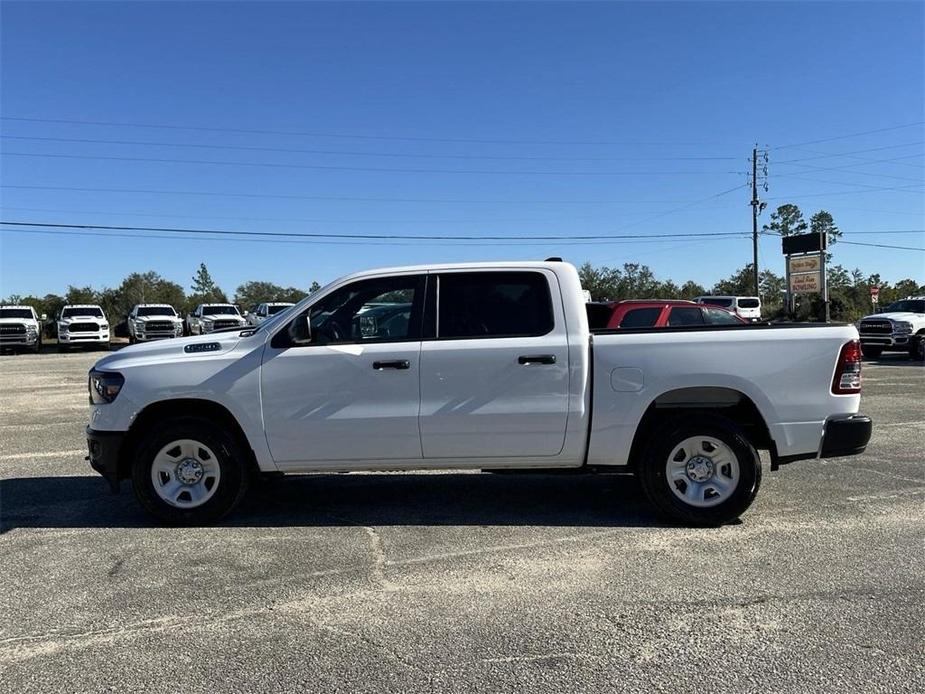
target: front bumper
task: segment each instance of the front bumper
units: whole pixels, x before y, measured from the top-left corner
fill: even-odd
[[[859,454],[864,452],[872,434],[872,422],[870,417],[858,414],[849,416],[827,420],[820,447],[819,458],[839,457]]]
[[[110,342],[110,336],[108,331],[101,333],[60,333],[58,336],[58,342],[62,344],[97,344]]]
[[[8,335],[0,336],[0,347],[12,347],[19,346],[34,347],[38,341],[38,335],[26,333],[27,334]]]
[[[87,426],[86,433],[89,453],[87,459],[92,469],[104,477],[109,484],[113,493],[117,493],[119,489],[120,474],[119,465],[121,451],[125,436],[125,432],[111,431],[98,431]]]
[[[904,350],[908,348],[913,338],[912,333],[903,333],[901,334],[895,333],[891,335],[884,334],[872,335],[861,334],[860,339],[862,346],[879,346],[885,349],[895,348]]]

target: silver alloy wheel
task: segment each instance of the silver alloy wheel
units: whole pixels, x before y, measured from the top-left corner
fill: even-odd
[[[180,439],[167,444],[155,455],[151,470],[151,481],[157,495],[164,501],[174,507],[188,509],[200,506],[209,500],[217,490],[221,475],[219,463],[213,451],[201,442],[189,439]]]
[[[688,505],[703,508],[715,506],[727,500],[734,492],[738,485],[740,477],[740,470],[737,457],[730,447],[718,439],[708,436],[698,436],[685,439],[674,447],[666,462],[666,477],[668,484],[675,496]]]

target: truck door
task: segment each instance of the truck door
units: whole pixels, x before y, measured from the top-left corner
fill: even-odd
[[[423,341],[421,357],[421,432],[424,458],[534,457],[559,455],[564,444],[569,398],[569,352],[561,299],[555,274],[546,270],[516,271],[441,272],[427,310],[435,303],[433,338]]]
[[[265,350],[261,376],[262,407],[267,440],[273,459],[283,467],[325,462],[422,458],[418,420],[420,404],[420,355],[425,276],[418,274],[355,281],[327,295],[301,313],[311,318],[311,343],[294,345],[288,329],[297,316],[276,332]]]

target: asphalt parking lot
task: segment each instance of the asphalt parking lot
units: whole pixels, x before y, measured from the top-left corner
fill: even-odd
[[[305,475],[262,484],[228,523],[215,528],[167,529],[152,526],[125,485],[117,497],[84,463],[87,370],[99,353],[0,356],[3,401],[0,405],[0,582],[0,669],[6,692],[449,692],[488,691],[925,692],[925,369],[896,356],[865,365],[862,410],[876,421],[872,443],[862,457],[796,462],[766,477],[757,502],[736,526],[699,530],[664,526],[652,512],[632,479],[612,476],[507,476],[451,473]]]

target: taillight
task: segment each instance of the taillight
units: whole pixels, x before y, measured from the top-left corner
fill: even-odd
[[[854,340],[843,345],[840,352],[832,385],[832,394],[856,394],[861,392],[861,368],[862,354],[859,340]]]

